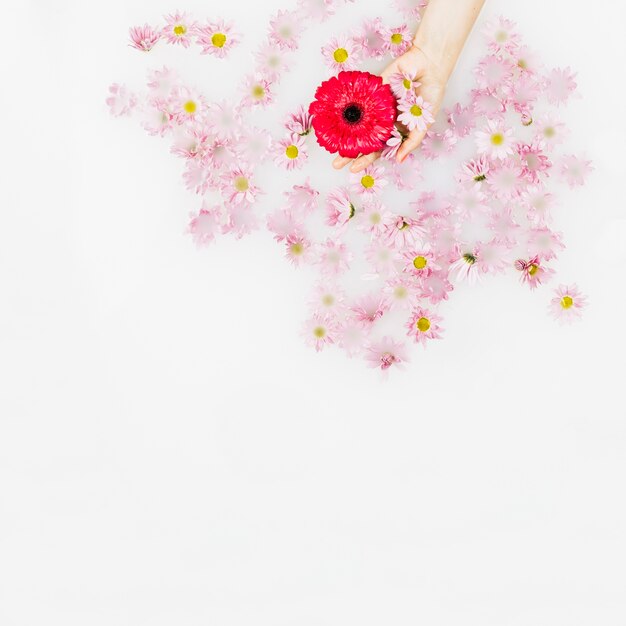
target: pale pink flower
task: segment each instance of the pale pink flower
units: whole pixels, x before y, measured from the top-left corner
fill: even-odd
[[[326,204],[327,219],[326,222],[329,226],[337,226],[341,227],[346,225],[354,216],[356,211],[355,207],[351,200],[348,190],[344,187],[340,187],[332,190],[328,193]]]
[[[494,197],[503,200],[510,200],[519,195],[520,190],[524,188],[524,181],[522,177],[522,169],[519,164],[510,159],[501,162],[490,170],[487,182],[489,190]]]
[[[431,104],[425,101],[422,97],[415,94],[408,94],[400,100],[398,104],[398,109],[400,113],[398,117],[398,121],[405,125],[410,130],[415,130],[424,131],[434,122],[434,118]]]
[[[416,89],[422,84],[415,77],[410,75],[405,72],[399,72],[392,74],[389,78],[389,83],[396,98],[401,99],[407,95],[414,94]]]
[[[536,132],[536,140],[542,141],[547,145],[551,147],[563,143],[568,134],[568,130],[565,124],[553,114],[549,113],[536,120],[535,126]]]
[[[478,270],[485,274],[491,274],[493,275],[503,273],[510,267],[511,259],[510,257],[511,253],[508,244],[496,237],[481,246],[480,253],[480,262]]]
[[[510,84],[513,78],[514,64],[507,58],[489,55],[481,60],[475,70],[477,84],[481,90],[499,90],[506,89]]]
[[[382,21],[380,17],[373,19],[369,19],[364,21],[358,34],[353,38],[358,50],[366,57],[381,59],[385,52],[384,47],[384,43],[382,31]]]
[[[412,276],[423,279],[428,277],[434,271],[440,269],[433,251],[428,246],[420,249],[416,248],[408,250],[403,253],[404,265],[404,271]]]
[[[489,161],[485,155],[481,155],[478,159],[473,159],[462,164],[461,168],[457,176],[457,180],[461,183],[472,185],[481,185],[486,180],[490,170],[490,165]]]
[[[259,188],[253,183],[252,174],[252,170],[244,165],[236,165],[221,177],[221,191],[224,199],[230,203],[253,203],[261,192]]]
[[[341,349],[345,351],[347,355],[351,358],[362,353],[368,336],[369,329],[357,323],[349,316],[338,324],[338,328],[336,332],[337,336],[337,343]]]
[[[532,228],[529,232],[528,245],[543,261],[549,261],[556,258],[559,251],[563,250],[565,246],[562,242],[562,235],[544,226],[542,227]]]
[[[394,4],[407,20],[416,21],[421,21],[421,10],[426,7],[428,3],[428,0],[394,0]]]
[[[549,309],[550,314],[562,324],[570,323],[581,317],[582,311],[587,305],[587,298],[579,290],[576,284],[568,285],[560,284],[554,291],[555,295],[550,302]]]
[[[442,329],[440,325],[442,318],[428,310],[418,306],[412,313],[406,324],[408,330],[407,335],[413,338],[416,343],[421,343],[424,347],[428,340],[441,339],[441,334]]]
[[[390,214],[389,219],[385,221],[384,236],[387,243],[396,249],[402,249],[408,246],[416,245],[424,235],[425,231],[420,220],[407,216]]]
[[[573,92],[577,89],[577,84],[575,80],[576,76],[569,67],[562,69],[555,69],[550,72],[546,79],[545,92],[549,102],[558,106],[565,103]]]
[[[106,99],[106,103],[109,108],[110,114],[117,117],[129,115],[136,106],[138,101],[137,95],[128,90],[125,85],[114,83],[108,87],[109,95]]]
[[[335,8],[336,0],[299,0],[298,5],[302,10],[304,14],[304,17],[308,17],[323,22],[335,13]]]
[[[240,239],[245,235],[249,234],[253,231],[258,229],[259,225],[257,216],[248,203],[244,202],[232,205],[227,207],[227,221],[222,230],[226,234],[232,234],[236,239]]]
[[[312,117],[304,106],[300,105],[296,111],[290,114],[284,125],[286,129],[292,133],[302,136],[308,135],[312,129]]]
[[[563,180],[572,188],[584,185],[589,174],[594,170],[591,161],[572,155],[565,155],[560,162],[560,173]]]
[[[399,149],[403,142],[407,138],[397,129],[399,128],[394,127],[391,137],[386,141],[386,147],[382,150],[381,155],[384,160],[395,161],[396,156]]]
[[[335,72],[339,72],[343,70],[352,70],[356,69],[358,58],[357,48],[352,40],[346,37],[334,37],[330,42],[321,49],[326,64]]]
[[[398,190],[414,190],[417,184],[424,180],[422,170],[423,160],[418,158],[414,153],[410,153],[400,164],[396,160],[390,161],[390,179]]]
[[[314,258],[314,247],[310,239],[301,231],[297,231],[287,236],[285,241],[286,249],[286,256],[294,266],[299,267],[300,265],[312,262]]]
[[[433,304],[437,304],[449,298],[448,294],[455,289],[448,279],[448,272],[445,270],[440,270],[434,272],[429,276],[423,280],[419,286],[422,298],[428,298]]]
[[[242,106],[248,106],[255,107],[259,106],[264,107],[273,101],[272,84],[270,80],[258,73],[256,73],[247,77],[245,81],[244,94],[242,101]]]
[[[417,300],[416,282],[406,275],[399,275],[386,281],[383,290],[389,302],[390,308],[396,308],[405,309],[412,308]]]
[[[310,303],[314,308],[316,312],[326,316],[335,317],[344,310],[345,294],[343,290],[333,281],[318,282],[313,292],[313,296]]]
[[[378,341],[373,343],[367,348],[366,355],[366,360],[369,366],[375,368],[379,368],[385,373],[393,366],[400,369],[404,369],[404,364],[409,361],[405,343],[395,341],[393,338],[386,336]]]
[[[472,90],[471,94],[472,98],[471,103],[471,108],[475,116],[485,116],[489,119],[496,120],[501,119],[506,111],[506,101],[503,101],[502,97],[489,90]]]
[[[391,28],[383,27],[381,33],[383,40],[383,46],[384,50],[392,54],[392,56],[397,57],[405,53],[412,45],[414,35],[406,24],[399,25],[401,26]]]
[[[288,170],[299,169],[304,165],[307,159],[306,145],[304,137],[294,134],[279,141],[274,144],[274,162],[278,165]]]
[[[226,57],[230,50],[240,42],[240,36],[234,32],[232,23],[221,20],[211,21],[207,24],[197,28],[197,36],[196,41],[202,48],[201,54],[210,54],[219,58]]]
[[[370,293],[357,299],[352,306],[349,307],[353,313],[356,321],[365,326],[370,326],[379,320],[390,308],[390,303],[385,297],[378,293]]]
[[[542,67],[538,55],[532,50],[526,46],[523,46],[512,52],[513,58],[517,67],[522,72],[534,75],[540,72]]]
[[[554,196],[550,193],[542,186],[536,185],[528,188],[521,194],[520,198],[524,205],[528,209],[527,218],[532,222],[542,225],[549,221],[551,214],[551,209],[554,203]]]
[[[203,160],[207,165],[218,173],[224,169],[233,166],[237,160],[237,155],[232,140],[216,137],[207,146],[203,156]]]
[[[172,101],[172,105],[174,109],[176,122],[182,124],[188,121],[195,121],[199,117],[203,116],[207,111],[207,104],[203,96],[197,91],[184,86],[179,86],[175,91]]]
[[[202,206],[197,214],[190,214],[191,218],[186,231],[191,235],[194,242],[198,247],[206,245],[214,240],[221,227],[221,219],[222,209],[220,205],[215,205],[209,209],[204,201]]]
[[[319,352],[326,346],[335,342],[334,337],[336,330],[336,324],[330,317],[318,314],[315,314],[306,321],[303,327],[302,334],[307,344]]]
[[[368,166],[360,172],[355,174],[351,172],[350,177],[352,188],[356,193],[367,196],[379,195],[388,182],[384,175],[385,170],[381,165],[373,164]]]
[[[213,131],[219,138],[226,139],[234,139],[239,135],[243,127],[242,113],[240,108],[225,100],[217,102],[211,102],[208,109],[206,117],[207,123],[212,127]]]
[[[451,129],[459,139],[466,137],[475,126],[475,115],[473,109],[470,107],[463,107],[461,104],[457,103],[452,109],[447,111],[446,115]]]
[[[508,52],[512,52],[519,46],[520,40],[520,36],[515,30],[517,24],[503,17],[498,17],[487,24],[484,29],[483,32],[487,40],[488,46],[491,51],[495,53]]]
[[[308,180],[302,185],[294,185],[289,191],[283,192],[291,209],[305,215],[313,212],[317,208],[319,192],[311,186]]]
[[[268,215],[267,220],[267,224],[268,230],[274,234],[274,239],[278,242],[285,241],[291,234],[303,232],[303,224],[300,216],[295,214],[289,209],[281,209],[275,211]]]
[[[365,247],[365,257],[371,268],[374,270],[375,276],[381,276],[386,277],[396,273],[398,268],[398,253],[393,249],[382,239],[377,238]]]
[[[352,258],[352,254],[345,243],[329,239],[318,247],[316,262],[320,265],[320,269],[323,275],[330,276],[341,274],[349,269]]]
[[[502,121],[488,120],[486,128],[475,133],[476,143],[479,153],[486,154],[491,158],[503,160],[514,153],[514,142],[512,129],[506,127]]]
[[[174,44],[179,44],[186,48],[190,46],[191,42],[191,37],[196,34],[196,23],[185,13],[177,13],[164,16],[167,25],[162,29],[162,36],[166,39],[167,43]]]
[[[296,11],[279,11],[270,19],[270,27],[269,40],[283,50],[297,50],[300,36],[303,29],[303,23],[302,16]]]
[[[149,97],[159,102],[169,98],[179,85],[180,80],[176,71],[164,66],[161,70],[155,70],[148,74],[147,86],[150,92]]]
[[[241,131],[237,141],[233,148],[239,157],[248,163],[261,163],[269,151],[272,143],[272,139],[268,130],[246,125]]]
[[[357,216],[359,230],[369,233],[375,236],[383,233],[385,229],[385,223],[390,222],[391,214],[387,208],[383,205],[379,199],[372,197],[366,200]]]
[[[544,145],[540,142],[534,142],[531,144],[519,143],[516,148],[521,168],[521,175],[525,177],[531,184],[536,184],[540,182],[540,174],[549,175],[548,170],[553,166],[548,157],[543,153]]]
[[[479,281],[480,267],[478,263],[479,257],[479,250],[475,248],[460,249],[458,258],[450,265],[449,270],[450,276],[455,279],[461,281],[467,281],[471,286]]]
[[[129,28],[130,46],[141,51],[150,51],[159,40],[161,36],[154,28],[146,23],[144,26],[138,26]]]
[[[255,53],[257,61],[257,68],[259,72],[272,82],[278,82],[282,74],[287,71],[288,67],[287,59],[284,52],[270,43],[265,42]]]
[[[516,260],[514,265],[517,270],[521,272],[521,282],[528,284],[531,289],[535,289],[539,285],[549,280],[551,276],[555,273],[554,270],[543,265],[538,255],[536,255],[528,260],[520,259]]]

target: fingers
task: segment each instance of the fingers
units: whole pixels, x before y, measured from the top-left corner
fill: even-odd
[[[352,159],[344,157],[337,156],[334,160],[332,164],[332,166],[336,169],[340,169],[342,168],[349,163]]]
[[[354,161],[350,168],[350,172],[357,173],[363,170],[371,164],[380,157],[381,152],[377,152],[366,155],[363,155],[354,160]]]
[[[397,153],[396,159],[398,163],[402,163],[410,153],[420,145],[426,134],[426,131],[412,131],[400,147]]]

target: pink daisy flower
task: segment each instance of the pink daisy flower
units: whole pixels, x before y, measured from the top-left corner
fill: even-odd
[[[153,27],[145,23],[144,26],[138,26],[129,28],[130,41],[129,45],[134,48],[146,52],[151,50],[161,37],[160,33],[156,31]]]
[[[529,231],[528,243],[530,248],[534,250],[542,260],[549,261],[557,257],[557,253],[566,247],[562,242],[562,235],[544,226],[533,228]]]
[[[242,102],[242,106],[250,106],[254,107],[259,106],[264,107],[273,101],[272,84],[267,78],[258,73],[247,76],[245,83],[244,96]]]
[[[257,60],[257,68],[261,74],[267,77],[267,79],[273,82],[278,82],[282,74],[288,70],[288,63],[284,53],[276,46],[270,43],[265,43],[254,53]]]
[[[408,330],[407,335],[413,337],[416,343],[420,343],[425,346],[428,340],[438,339],[442,338],[440,333],[442,330],[440,324],[442,318],[426,309],[419,307],[413,311],[413,312],[406,325]]]
[[[285,124],[285,128],[292,133],[302,136],[307,136],[312,131],[312,117],[307,108],[301,105],[295,112],[290,114]]]
[[[448,295],[454,288],[448,279],[448,273],[444,270],[434,272],[424,280],[420,286],[421,294],[422,298],[427,298],[434,304],[438,304],[444,300],[448,300],[449,296]]]
[[[375,278],[379,276],[388,277],[398,272],[398,253],[394,250],[383,240],[376,238],[365,248],[365,256],[369,265],[373,270],[373,275],[369,278]]]
[[[375,236],[381,235],[385,229],[385,224],[389,222],[392,216],[389,210],[375,197],[368,197],[365,201],[357,217],[359,230],[369,233]]]
[[[379,194],[388,182],[384,175],[384,168],[376,164],[371,164],[362,171],[358,173],[349,175],[352,185],[352,189],[358,194],[370,196]]]
[[[394,0],[393,3],[396,7],[404,16],[408,20],[417,21],[421,21],[421,11],[428,5],[428,0]]]
[[[280,209],[268,215],[267,220],[267,224],[268,230],[274,234],[274,239],[278,242],[285,241],[289,235],[303,231],[303,225],[300,216],[296,216],[290,209]]]
[[[386,294],[391,308],[407,309],[413,307],[417,299],[417,292],[415,282],[408,276],[400,275],[386,281],[383,291]]]
[[[350,308],[354,315],[355,320],[365,326],[369,326],[373,324],[383,316],[390,309],[390,303],[386,298],[378,293],[370,293],[358,299]]]
[[[257,216],[248,204],[244,203],[229,206],[227,215],[228,219],[222,230],[226,234],[232,234],[236,239],[240,239],[244,236],[249,234],[259,227]]]
[[[327,65],[336,73],[346,70],[352,70],[356,69],[358,58],[357,48],[352,40],[346,37],[334,37],[327,45],[322,48],[322,54]]]
[[[196,35],[196,23],[185,13],[177,13],[165,16],[166,25],[162,30],[162,36],[166,39],[167,43],[174,44],[179,44],[186,48],[190,47],[191,41],[191,36]]]
[[[562,143],[568,135],[568,130],[565,124],[552,114],[549,113],[537,119],[534,127],[536,130],[536,140],[544,142],[547,145],[551,147]]]
[[[344,186],[333,190],[328,194],[326,207],[327,217],[326,223],[330,226],[345,226],[355,215],[356,210],[354,205],[351,200],[348,190]]]
[[[335,317],[344,310],[345,294],[341,288],[333,281],[322,281],[317,284],[313,292],[313,296],[310,303],[314,307],[316,312],[322,315],[327,315],[331,317]]]
[[[298,169],[303,166],[307,159],[306,145],[304,137],[293,134],[291,136],[276,142],[274,150],[274,162],[278,165],[288,170]]]
[[[222,210],[220,204],[210,208],[206,208],[206,205],[203,201],[203,205],[197,214],[191,214],[191,218],[186,231],[191,235],[194,242],[197,246],[205,246],[214,240],[221,227],[221,218]]]
[[[385,336],[378,341],[371,344],[366,351],[366,360],[369,366],[375,368],[379,368],[385,373],[393,366],[400,369],[404,369],[404,364],[409,361],[405,344],[401,342],[397,342],[390,337]]]
[[[301,185],[294,185],[288,192],[283,192],[291,209],[299,212],[304,215],[310,214],[316,210],[318,203],[319,192],[310,185],[307,178],[307,181]]]
[[[398,121],[405,125],[410,130],[426,131],[429,125],[434,122],[434,117],[432,111],[432,105],[424,100],[422,97],[415,94],[408,94],[398,102],[398,106],[399,112]]]
[[[434,271],[440,269],[436,261],[435,256],[432,250],[428,248],[410,250],[404,253],[403,256],[405,263],[404,271],[409,274],[418,278],[426,278]]]
[[[239,135],[243,126],[242,116],[240,108],[225,100],[217,102],[211,102],[208,109],[206,117],[207,122],[212,128],[214,133],[221,139],[229,140],[234,139]]]
[[[490,167],[489,161],[485,155],[481,155],[478,159],[473,159],[462,164],[457,180],[461,183],[472,185],[479,185],[486,180],[489,173]]]
[[[420,220],[408,216],[394,215],[390,214],[390,218],[385,224],[384,234],[386,242],[394,248],[400,250],[410,246],[416,245],[426,233]]]
[[[479,250],[476,248],[472,249],[470,248],[459,254],[457,260],[452,263],[449,268],[449,273],[452,278],[461,281],[466,281],[471,285],[479,282],[480,276],[479,263],[478,265],[479,255]]]
[[[392,56],[397,57],[405,53],[412,45],[414,35],[406,24],[405,24],[392,28],[383,28],[381,33],[383,40],[383,46],[384,50],[392,54]]]
[[[521,143],[517,144],[517,152],[521,167],[521,174],[532,184],[536,184],[540,182],[540,174],[544,173],[548,176],[548,170],[553,166],[548,157],[543,152],[543,144],[534,142],[531,144]]]
[[[503,200],[510,200],[518,196],[520,192],[524,187],[524,181],[522,177],[522,170],[519,164],[515,162],[511,159],[507,159],[491,169],[487,183],[490,191],[494,197]]]
[[[493,120],[488,120],[486,128],[475,133],[476,144],[479,152],[485,154],[491,158],[503,160],[514,153],[514,142],[512,129],[505,127],[504,122]]]
[[[382,31],[382,22],[381,17],[364,21],[358,34],[353,38],[358,50],[366,57],[381,59],[385,52],[384,47],[384,43]]]
[[[561,159],[560,166],[560,173],[562,178],[569,186],[571,188],[584,185],[587,177],[594,170],[591,161],[572,155],[566,155]]]
[[[323,275],[329,276],[335,276],[348,270],[352,259],[352,254],[345,243],[328,238],[326,242],[318,247],[317,262]]]
[[[475,126],[475,117],[474,112],[471,107],[464,107],[457,103],[452,109],[447,111],[447,118],[451,129],[459,139],[466,137]]]
[[[421,84],[418,80],[405,72],[397,72],[390,76],[389,83],[396,98],[401,99],[408,95],[412,95]]]
[[[298,11],[279,11],[270,19],[270,27],[269,40],[283,50],[296,50],[299,44],[299,40],[303,27],[302,17]]]
[[[483,31],[487,41],[489,49],[496,54],[503,52],[512,52],[519,46],[520,40],[520,36],[515,30],[517,24],[503,17],[498,17],[487,24]]]
[[[522,273],[521,278],[521,283],[527,283],[531,289],[535,289],[539,285],[547,281],[555,272],[550,268],[544,267],[538,255],[536,255],[527,261],[523,259],[519,259],[515,261],[515,268]]]
[[[587,298],[579,290],[576,284],[568,285],[560,284],[554,291],[555,295],[550,302],[549,309],[550,314],[562,324],[570,323],[581,317],[582,311],[587,305]]]
[[[254,203],[257,197],[261,192],[259,188],[254,185],[252,178],[252,170],[244,165],[237,165],[222,176],[221,192],[226,201],[236,204],[241,203]]]
[[[506,58],[489,55],[481,60],[475,70],[476,77],[476,81],[480,89],[487,90],[498,90],[505,89],[512,82],[514,66],[510,60]]]
[[[270,149],[272,141],[271,135],[267,130],[251,126],[246,126],[242,131],[234,148],[237,155],[247,163],[261,163],[264,159]]]
[[[224,58],[234,46],[238,44],[240,40],[239,35],[233,32],[233,24],[220,19],[216,21],[212,21],[205,25],[197,28],[197,36],[196,41],[202,48],[201,54],[210,54],[219,58]]]
[[[389,161],[395,161],[396,156],[399,149],[402,144],[406,138],[395,126],[394,128],[391,137],[387,140],[386,145],[383,149],[381,153],[382,158]]]
[[[286,244],[286,257],[295,267],[312,262],[314,255],[314,248],[309,238],[301,232],[294,232],[286,237],[285,246]]]
[[[334,343],[334,336],[336,328],[332,318],[318,314],[315,314],[306,321],[303,327],[302,334],[307,344],[319,352],[326,346]]]
[[[577,84],[575,80],[576,75],[569,67],[564,69],[555,69],[550,72],[546,79],[545,92],[549,102],[558,106],[565,103],[573,92],[577,89]]]

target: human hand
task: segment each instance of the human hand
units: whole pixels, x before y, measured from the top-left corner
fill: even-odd
[[[408,51],[394,60],[381,74],[384,83],[388,83],[391,76],[403,72],[419,81],[420,85],[415,91],[432,106],[433,117],[437,114],[444,96],[447,79],[444,72],[430,59],[425,52],[414,44]],[[419,146],[427,132],[416,129],[409,132],[402,124],[396,123],[405,138],[395,157],[398,163],[403,162],[408,155]],[[380,151],[367,155],[362,155],[355,159],[337,156],[333,162],[333,168],[340,169],[352,161],[350,170],[355,173],[360,172],[380,157]]]

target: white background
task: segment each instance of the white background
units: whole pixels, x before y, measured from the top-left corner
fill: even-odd
[[[596,170],[585,189],[565,195],[557,220],[568,247],[558,263],[558,281],[579,283],[591,303],[583,322],[563,329],[546,316],[547,289],[533,294],[503,278],[460,293],[446,311],[446,339],[415,354],[410,368],[382,384],[377,373],[335,351],[317,354],[303,345],[299,333],[308,286],[263,231],[239,242],[226,238],[199,252],[182,233],[197,200],[182,188],[180,162],[132,121],[110,119],[104,100],[109,82],[141,80],[147,68],[167,63],[230,96],[273,11],[291,6],[287,1],[178,4],[202,18],[217,14],[235,18],[247,41],[228,64],[163,45],[151,60],[126,46],[127,26],[157,20],[176,6],[162,2],[22,1],[3,8],[0,205],[0,622],[4,626],[62,625],[369,626],[391,624],[510,626],[622,626],[626,621],[626,553],[624,357],[626,347],[624,157],[623,3],[604,1],[491,0],[480,21],[500,12],[515,20],[547,65],[575,68],[582,97],[569,106],[570,145],[592,157]],[[366,9],[384,14],[388,6],[374,0],[343,8],[332,23],[307,32],[293,73],[314,71],[326,38],[358,24]],[[450,102],[470,87],[468,75],[482,48],[475,32],[452,81]],[[292,91],[281,93],[286,103],[299,99]]]

